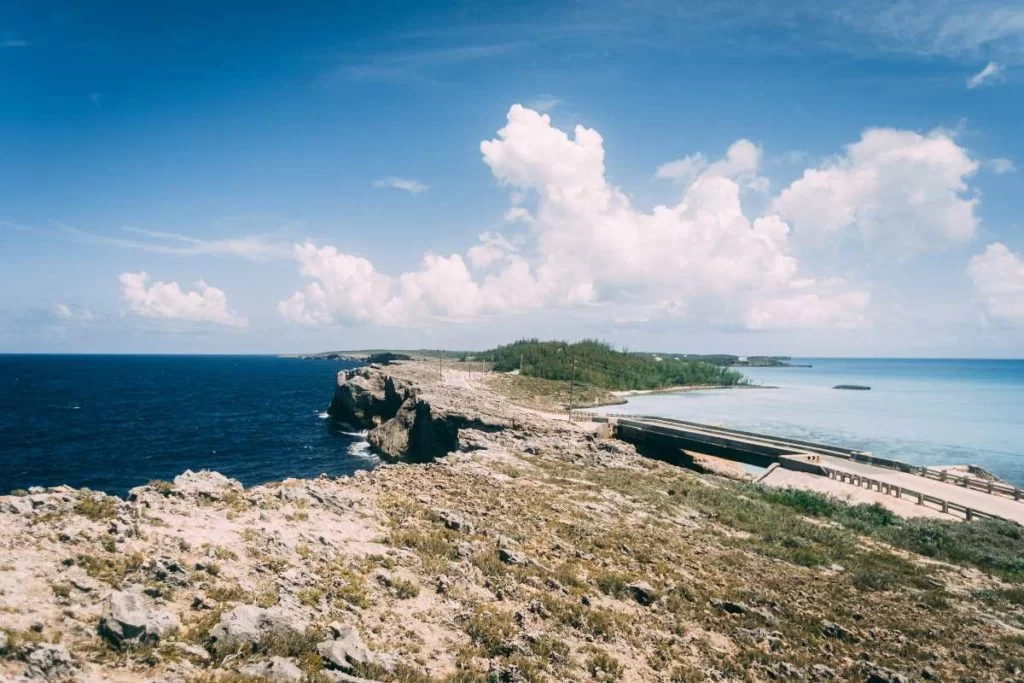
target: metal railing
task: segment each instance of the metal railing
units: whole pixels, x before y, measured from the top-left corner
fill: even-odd
[[[976,518],[989,519],[999,518],[998,516],[911,489],[855,473],[823,467],[824,471],[831,479],[876,491],[886,495],[891,495],[898,499],[908,498],[923,506],[927,503],[937,505],[939,510],[944,513],[957,512],[963,514],[966,520],[970,521]]]
[[[1010,498],[1016,501],[1024,501],[1024,489],[1010,485],[974,477],[964,476],[876,456],[872,453],[848,448],[819,444],[783,437],[775,437],[756,433],[675,419],[646,415],[638,415],[611,413],[600,415],[586,413],[604,422],[608,417],[658,421],[677,424],[771,440],[795,446],[805,446],[826,454],[889,469],[920,476],[942,482],[954,484],[973,490]]]

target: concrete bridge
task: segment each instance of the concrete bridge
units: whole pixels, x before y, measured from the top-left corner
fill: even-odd
[[[938,513],[953,515],[963,519],[999,518],[1024,524],[1024,489],[974,477],[964,477],[876,456],[865,451],[673,419],[648,416],[590,416],[594,421],[607,423],[613,435],[671,462],[684,460],[684,453],[697,453],[767,468],[759,481],[770,484],[773,478],[782,479],[787,471],[820,477],[881,495],[883,504],[890,497],[904,507],[908,503],[925,506]],[[796,481],[790,474],[786,481]]]

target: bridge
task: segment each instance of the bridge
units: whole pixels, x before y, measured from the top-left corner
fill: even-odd
[[[702,454],[766,468],[759,481],[770,484],[773,480],[796,481],[809,475],[860,488],[882,496],[883,505],[890,496],[895,502],[890,507],[904,506],[908,503],[965,519],[998,518],[1024,524],[1024,489],[975,477],[967,477],[875,456],[871,452],[661,417],[613,415],[601,416],[590,414],[592,421],[607,423],[613,435],[672,462],[682,460],[685,454]]]

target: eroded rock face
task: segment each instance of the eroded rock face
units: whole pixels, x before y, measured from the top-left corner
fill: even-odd
[[[369,429],[395,416],[403,402],[415,395],[414,389],[402,381],[396,384],[395,380],[377,368],[367,367],[339,372],[336,390],[328,411],[331,416],[361,428]]]
[[[132,643],[153,643],[180,629],[180,622],[173,613],[152,609],[145,597],[137,593],[114,591],[106,598],[98,626],[100,634],[112,644],[119,647]]]
[[[508,426],[503,422],[477,415],[440,409],[433,405],[409,383],[392,377],[379,367],[370,367],[340,372],[334,397],[328,411],[333,417],[357,427],[369,430],[367,438],[378,453],[390,460],[413,462],[426,462],[459,450],[459,430],[467,428],[488,432],[504,429]]]

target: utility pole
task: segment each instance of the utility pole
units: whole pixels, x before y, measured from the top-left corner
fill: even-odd
[[[576,365],[575,355],[573,354],[571,358],[571,366],[569,390],[568,409],[568,419],[570,423],[573,419],[572,406],[574,380]]]

